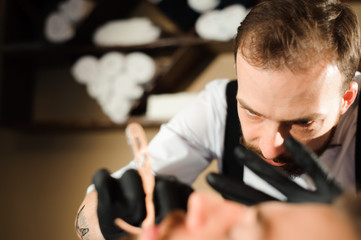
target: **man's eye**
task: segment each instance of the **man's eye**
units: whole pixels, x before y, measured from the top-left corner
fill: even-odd
[[[302,121],[297,121],[293,123],[297,125],[299,126],[306,127],[307,127],[311,126],[314,122],[315,121],[309,120],[300,120]]]
[[[250,116],[254,117],[258,117],[258,115],[254,112],[250,110],[246,109],[245,109],[247,114]]]

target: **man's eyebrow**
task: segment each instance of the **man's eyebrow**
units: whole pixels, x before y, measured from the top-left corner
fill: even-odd
[[[306,116],[294,119],[280,120],[277,121],[289,124],[300,122],[305,122],[314,120],[319,119],[321,119],[325,117],[325,115],[320,113],[312,113]],[[258,116],[266,118],[270,118],[258,112],[253,109],[243,100],[239,98],[236,98],[238,102],[242,107],[243,108],[249,111]]]
[[[247,110],[248,110],[254,114],[259,115],[257,116],[265,117],[265,116],[252,109],[246,102],[239,98],[236,98],[238,102],[242,107],[243,108]]]

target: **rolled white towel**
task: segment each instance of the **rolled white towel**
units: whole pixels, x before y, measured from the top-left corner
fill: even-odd
[[[128,118],[131,110],[134,104],[133,101],[123,97],[119,95],[115,95],[111,97],[107,103],[102,105],[102,109],[105,114],[110,118],[112,122],[117,123],[121,123],[125,122]]]
[[[91,55],[85,55],[81,57],[73,64],[73,65],[71,69],[71,73],[77,82],[81,83],[82,84],[86,84],[89,82],[94,80],[94,79],[99,77],[99,68],[98,59],[95,57]]]
[[[227,7],[222,10],[214,10],[203,14],[197,19],[195,27],[197,34],[201,37],[207,39],[221,41],[228,41],[232,39],[235,35],[237,31],[237,28],[246,16],[248,12],[244,6],[239,4],[235,4]]]
[[[113,51],[105,54],[99,59],[99,66],[101,74],[109,76],[113,76],[120,73],[124,71],[125,67],[125,57],[123,53]]]
[[[124,73],[116,76],[115,75],[114,81],[114,85],[113,85],[115,92],[114,94],[119,96],[123,96],[125,98],[135,100],[140,98],[144,93],[144,89],[137,84],[135,80],[131,75]]]
[[[201,13],[206,12],[212,10],[218,6],[221,1],[222,0],[187,0],[189,6],[195,11]]]
[[[148,82],[154,77],[156,70],[156,65],[154,61],[151,57],[146,54],[139,52],[132,52],[127,55],[125,59],[125,72],[133,78],[135,79],[138,84],[144,84]]]
[[[160,120],[167,121],[173,117],[187,105],[191,103],[196,97],[199,93],[195,93],[179,92],[181,93],[168,94],[150,95],[147,100],[146,117],[152,120]]]
[[[247,15],[250,10],[251,9],[246,9],[243,5],[239,4],[234,4],[224,8],[222,12],[223,12],[224,16],[227,16],[228,23],[224,25],[224,29],[227,34],[231,38],[232,38],[236,35],[237,31],[237,29],[240,25],[240,24],[244,19]]]
[[[111,97],[115,94],[114,85],[114,80],[115,80],[114,76],[109,76],[101,74],[97,78],[87,84],[87,90],[89,95],[98,101],[99,104],[102,105],[108,102]]]
[[[213,10],[215,11],[208,12],[204,14],[203,14],[197,19],[195,27],[197,33],[201,38],[213,40],[224,41],[226,41],[230,38],[224,34],[223,35],[222,22],[223,20],[221,11],[219,10]]]
[[[66,18],[63,14],[56,12],[55,12],[48,15],[45,21],[45,30],[44,28],[46,38],[50,41],[54,43],[61,43],[66,41],[70,39],[74,36],[75,32],[75,31],[69,19]]]
[[[62,2],[59,6],[59,9],[68,19],[74,23],[80,22],[81,21],[86,18],[93,9],[95,4],[91,1],[87,0],[70,0]]]
[[[107,76],[105,76],[100,74],[95,78],[93,79],[86,84],[87,91],[89,95],[90,96],[95,99],[100,103],[104,101],[106,101],[107,96],[108,97],[110,89],[112,88],[110,81],[109,82],[110,78]]]
[[[132,19],[121,20],[117,20],[111,21],[103,25],[96,30],[93,36],[93,40],[96,45],[105,46],[124,46],[144,44],[153,42],[160,37],[161,29],[158,27],[153,25],[149,19],[145,18],[130,18]]]

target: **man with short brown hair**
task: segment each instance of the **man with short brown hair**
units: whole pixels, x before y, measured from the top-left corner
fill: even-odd
[[[299,184],[309,189],[314,187],[302,170],[292,164],[283,146],[284,139],[290,135],[317,153],[320,161],[342,187],[355,190],[361,176],[356,174],[359,164],[355,156],[358,106],[360,77],[356,71],[360,58],[360,36],[357,18],[347,5],[336,0],[266,0],[255,6],[241,24],[235,39],[235,67],[238,80],[218,79],[208,84],[195,101],[161,128],[149,145],[149,150],[153,171],[157,174],[175,175],[184,183],[191,184],[213,159],[217,159],[220,172],[246,183],[283,201],[285,197],[259,178],[246,167],[235,163],[233,150],[240,142],[257,152],[269,165],[281,167]],[[84,222],[90,224],[89,239],[98,239],[93,233],[101,235],[97,223],[96,209],[97,195],[92,185],[81,206]],[[128,168],[137,168],[133,160],[129,165],[112,175],[119,178]],[[106,239],[107,232],[102,232]]]

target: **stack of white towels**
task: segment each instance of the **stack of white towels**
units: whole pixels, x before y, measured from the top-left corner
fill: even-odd
[[[100,58],[90,55],[85,55],[77,60],[72,67],[71,72],[77,82],[85,85],[88,93],[92,98],[96,99],[105,114],[115,123],[122,123],[126,121],[132,108],[136,105],[139,99],[143,96],[144,90],[148,83],[153,80],[156,72],[156,65],[154,60],[146,54],[141,52],[134,52],[126,54],[119,52],[112,51],[104,54]]]
[[[220,10],[215,8],[221,3],[221,0],[188,0],[187,2],[190,8],[199,13],[200,15],[195,24],[195,28],[196,32],[201,38],[219,41],[230,41],[235,35],[238,27],[241,22],[250,11],[241,4],[234,4],[226,7]],[[118,20],[112,20],[104,24],[94,31],[93,38],[94,44],[100,46],[124,46],[145,44],[153,42],[159,38],[161,33],[161,29],[153,24],[148,18],[140,17]],[[54,43],[62,43],[72,38],[75,34],[77,25],[86,18],[93,9],[95,5],[93,0],[67,0],[60,4],[57,11],[48,15],[45,24],[45,35],[48,40]],[[156,4],[167,0],[148,0]]]
[[[114,51],[106,53],[99,58],[91,55],[86,55],[78,59],[72,66],[71,73],[77,82],[85,85],[88,93],[92,98],[96,99],[105,114],[115,123],[122,123],[126,121],[132,108],[137,104],[144,93],[145,86],[154,79],[156,72],[156,64],[151,57],[141,52],[134,52],[126,54]],[[220,4],[222,0],[188,0],[188,5],[201,15],[195,23],[196,32],[202,38],[220,41],[228,41],[233,38],[240,23],[249,12],[242,4],[231,5],[221,10],[214,9]],[[158,39],[161,34],[161,29],[146,18],[138,17],[126,19],[109,21],[94,31],[93,38],[94,44],[98,46],[126,46],[150,43]],[[60,4],[57,11],[50,14],[46,20],[45,29],[45,34],[48,40],[55,43],[61,43],[70,39],[74,36],[77,24],[84,20],[95,7],[94,0],[66,0]],[[168,118],[194,98],[195,94],[180,93],[176,95],[152,95],[149,99],[146,115],[152,119],[163,119]],[[148,0],[156,4],[169,0]]]

